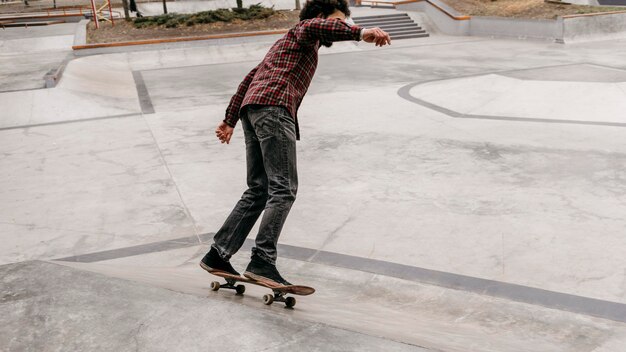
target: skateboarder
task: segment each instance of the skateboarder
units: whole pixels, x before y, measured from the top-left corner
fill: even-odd
[[[308,0],[300,13],[300,22],[273,45],[261,63],[250,71],[238,88],[226,110],[225,119],[218,126],[215,133],[222,143],[229,143],[236,123],[241,119],[246,145],[247,177],[248,188],[215,236],[210,250],[201,261],[200,266],[210,272],[219,271],[239,275],[229,262],[230,257],[240,249],[260,214],[264,211],[250,261],[243,276],[272,285],[291,285],[280,274],[275,266],[277,255],[276,247],[279,236],[296,196],[298,184],[296,161],[296,142],[299,138],[297,111],[316,70],[319,45],[330,47],[334,41],[361,40],[381,46],[390,44],[390,36],[379,28],[363,29],[353,24],[349,18],[350,10],[346,0]]]

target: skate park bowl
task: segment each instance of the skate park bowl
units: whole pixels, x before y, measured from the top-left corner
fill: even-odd
[[[0,344],[10,350],[112,350],[343,351],[619,351],[626,342],[625,258],[626,162],[624,95],[626,42],[621,40],[560,45],[547,42],[448,36],[435,32],[430,38],[408,39],[381,49],[352,41],[321,49],[316,75],[299,112],[301,139],[298,144],[299,193],[279,240],[277,269],[291,282],[315,287],[316,293],[299,298],[295,310],[262,303],[267,290],[250,284],[242,296],[226,290],[211,291],[210,282],[217,280],[197,265],[246,186],[245,142],[239,125],[229,145],[219,143],[213,133],[241,79],[256,65],[279,36],[262,36],[253,42],[237,39],[184,47],[157,47],[120,53],[103,52],[70,59],[56,88],[0,92],[1,248]],[[257,227],[230,262],[242,272],[248,263]],[[5,60],[24,43],[17,39],[1,49]]]

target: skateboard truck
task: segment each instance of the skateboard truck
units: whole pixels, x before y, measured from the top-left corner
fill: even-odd
[[[285,298],[286,292],[274,291],[273,295],[271,294],[265,294],[263,297],[263,301],[265,305],[270,305],[274,302],[281,302],[285,303],[286,307],[286,308],[290,308],[294,307],[296,303],[296,299],[292,296],[286,297]]]
[[[211,284],[211,289],[214,291],[218,291],[220,288],[231,289],[235,290],[238,295],[243,295],[245,291],[245,286],[241,284],[236,285],[237,280],[229,279],[224,279],[226,280],[226,284],[221,284],[217,281],[213,281]]]

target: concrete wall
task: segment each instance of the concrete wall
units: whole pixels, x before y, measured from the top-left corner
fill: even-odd
[[[553,20],[514,19],[509,18],[489,17],[472,17],[469,23],[469,35],[476,36],[513,37],[521,39],[537,39],[556,40],[559,36],[557,21]]]
[[[399,11],[413,11],[422,12],[428,16],[439,32],[450,35],[462,35],[485,36],[522,38],[545,39],[554,40],[557,36],[557,23],[553,20],[533,20],[507,19],[492,17],[473,17],[468,20],[456,20],[436,7],[431,2],[440,7],[445,9],[454,16],[463,16],[446,5],[436,0],[404,4],[395,6]]]
[[[87,44],[87,26],[91,20],[90,20],[85,19],[81,20],[76,28],[73,45],[75,46],[79,45],[83,45]]]
[[[616,37],[626,37],[626,13],[618,13],[616,14],[574,17],[562,19],[562,31],[563,35],[562,39],[566,42],[571,41],[601,39],[608,39]]]
[[[468,20],[459,20],[452,18],[462,16],[438,0],[429,0],[395,6],[397,10],[410,12],[412,11],[424,13],[437,30],[443,34],[500,37],[510,37],[522,39],[531,39],[548,40],[562,43],[580,40],[608,39],[616,37],[626,37],[626,13],[559,18],[555,20],[542,20],[489,17],[472,17]],[[451,14],[447,14],[436,6],[445,9]]]

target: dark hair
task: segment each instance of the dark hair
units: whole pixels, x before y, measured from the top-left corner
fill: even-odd
[[[322,14],[324,18],[325,18],[335,12],[335,10],[338,10],[345,14],[346,17],[350,16],[350,12],[349,7],[347,0],[307,0],[301,11],[299,15],[300,21],[315,18]]]

